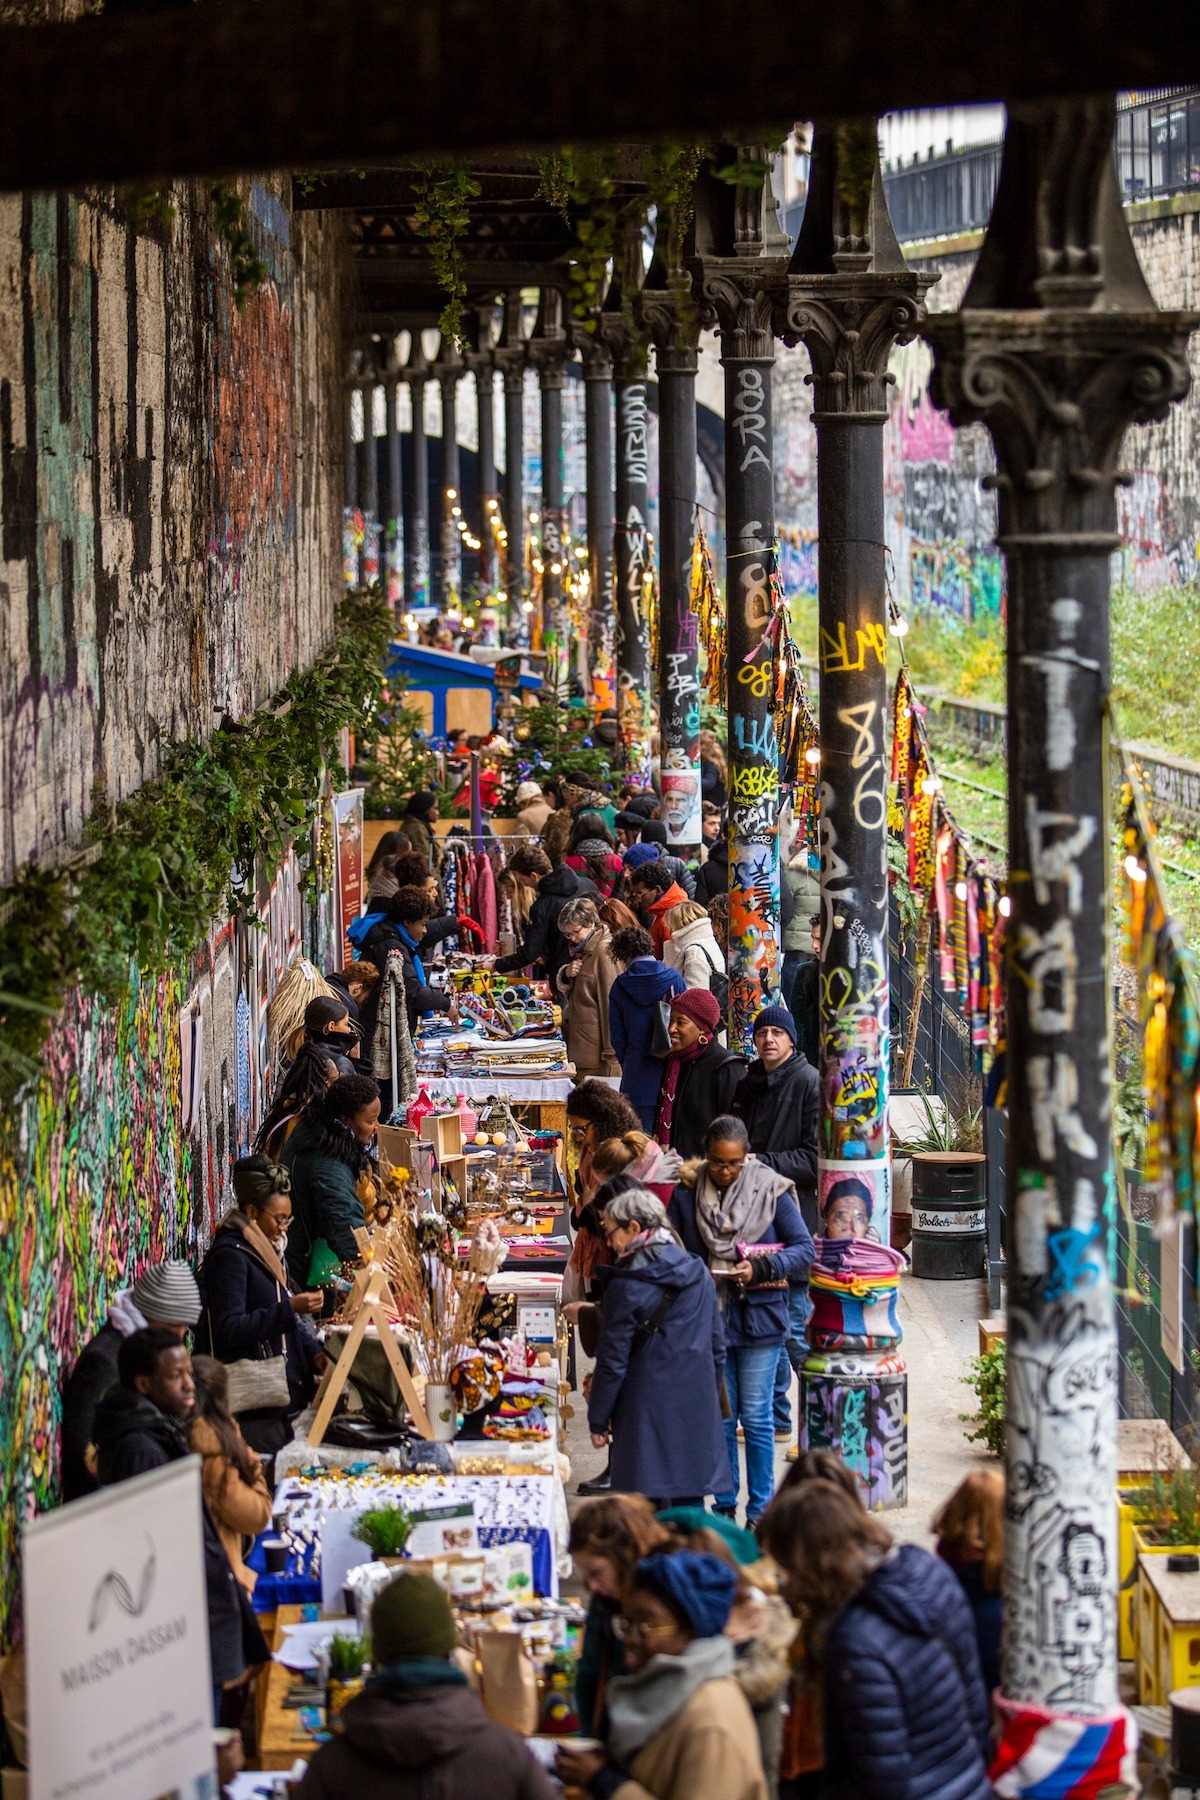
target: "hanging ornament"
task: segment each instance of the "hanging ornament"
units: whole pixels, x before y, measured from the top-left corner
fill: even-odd
[[[726,626],[724,610],[719,597],[711,555],[698,508],[695,517],[690,587],[690,610],[698,619],[698,640],[705,653],[706,664],[701,686],[713,706],[724,710],[726,705]]]

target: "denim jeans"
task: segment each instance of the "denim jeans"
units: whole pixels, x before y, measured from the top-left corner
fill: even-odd
[[[806,1328],[813,1309],[807,1282],[791,1286],[789,1296],[789,1337],[780,1351],[776,1368],[773,1403],[774,1430],[791,1433],[790,1388],[792,1373],[798,1373],[807,1352]]]
[[[781,1346],[774,1342],[727,1349],[725,1375],[732,1416],[724,1422],[729,1458],[735,1479],[734,1491],[714,1496],[717,1507],[735,1508],[738,1497],[738,1453],[737,1424],[743,1425],[748,1491],[745,1517],[758,1520],[770,1502],[774,1487],[774,1447],[772,1421],[772,1385]]]

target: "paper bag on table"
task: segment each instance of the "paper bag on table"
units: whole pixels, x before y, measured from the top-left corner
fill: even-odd
[[[538,1719],[538,1685],[536,1671],[520,1633],[492,1630],[479,1632],[476,1647],[481,1672],[483,1704],[490,1718],[523,1736],[536,1734]]]

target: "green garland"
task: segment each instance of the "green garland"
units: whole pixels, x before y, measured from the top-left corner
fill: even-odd
[[[274,701],[241,724],[225,725],[206,742],[188,739],[166,750],[161,777],[144,784],[130,799],[88,821],[80,854],[64,867],[26,866],[0,898],[0,1102],[9,1103],[39,1071],[41,1053],[52,1022],[73,984],[111,1005],[127,991],[131,966],[157,971],[196,952],[217,917],[252,901],[256,855],[278,866],[292,841],[304,839],[316,815],[325,769],[336,771],[336,738],[344,727],[369,728],[379,701],[381,667],[390,633],[390,614],[375,588],[367,597],[341,605],[335,642],[309,669],[291,675]]]
[[[462,326],[463,307],[468,294],[461,242],[470,229],[470,201],[482,193],[481,185],[465,164],[456,161],[447,166],[430,165],[422,169],[414,183],[413,221],[418,234],[426,243],[433,277],[447,299],[437,323],[443,338],[460,350],[467,348]]]

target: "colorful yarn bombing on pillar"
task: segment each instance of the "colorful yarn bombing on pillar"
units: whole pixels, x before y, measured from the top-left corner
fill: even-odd
[[[998,1693],[995,1702],[1003,1734],[989,1775],[998,1800],[1098,1800],[1103,1793],[1138,1792],[1137,1751],[1137,1725],[1125,1710],[1099,1719],[1056,1714],[1034,1706],[1013,1702]]]
[[[705,653],[706,665],[701,681],[702,690],[714,706],[724,710],[726,706],[726,621],[717,586],[710,549],[697,508],[692,557],[689,604],[691,612],[698,617],[698,640]]]
[[[821,1237],[815,1240],[815,1256],[810,1275],[810,1291],[813,1309],[807,1335],[812,1349],[822,1351],[884,1352],[892,1349],[902,1340],[897,1308],[900,1274],[905,1266],[905,1256],[887,1246],[865,1240]]]
[[[916,700],[906,663],[897,677],[893,703],[892,785],[888,806],[889,829],[906,847],[908,881],[920,906],[931,909],[936,926],[938,969],[943,990],[955,996],[965,1019],[981,1070],[988,1071],[1004,1031],[1002,982],[1004,921],[999,911],[997,890],[984,858],[976,858],[968,835],[959,827],[945,800],[924,727],[925,708]]]
[[[1143,1161],[1143,1180],[1148,1184],[1169,1182],[1176,1208],[1194,1209],[1200,1185],[1200,1135],[1197,1118],[1200,1084],[1200,980],[1181,928],[1168,912],[1154,842],[1156,833],[1138,770],[1122,748],[1125,779],[1122,792],[1124,861],[1121,888],[1124,917],[1124,953],[1137,978],[1140,1017],[1144,1028],[1143,1094],[1147,1121],[1147,1141]]]

